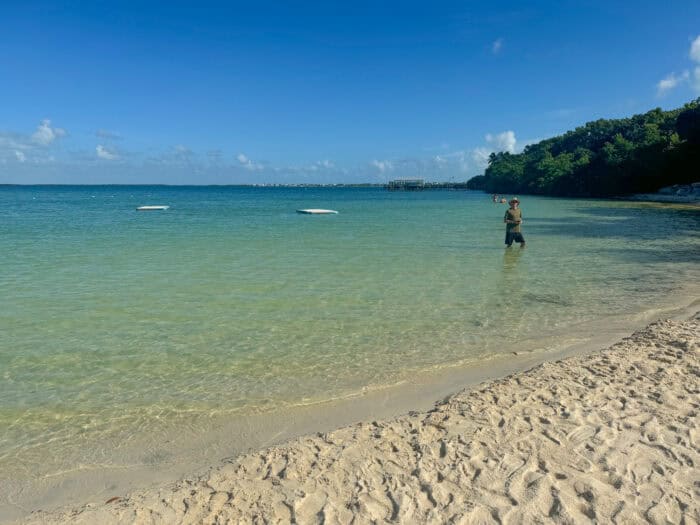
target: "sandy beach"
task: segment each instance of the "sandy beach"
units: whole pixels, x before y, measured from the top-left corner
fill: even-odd
[[[451,395],[426,412],[413,412],[390,420],[369,421],[310,436],[225,461],[204,474],[158,488],[121,495],[73,509],[32,513],[23,523],[507,523],[644,523],[697,523],[700,519],[700,419],[700,313],[684,321],[659,320],[602,351],[546,363]]]
[[[370,3],[130,2],[107,0],[46,7],[47,2],[17,1],[3,4],[3,113],[0,122],[0,525],[71,524],[338,524],[700,524],[700,0],[618,6],[609,2],[374,2]]]

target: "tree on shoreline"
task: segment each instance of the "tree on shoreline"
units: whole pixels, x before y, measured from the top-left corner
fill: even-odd
[[[468,187],[493,193],[523,193],[562,196],[604,197],[655,191],[664,186],[698,181],[700,170],[700,97],[677,109],[666,111],[657,108],[646,113],[623,119],[600,119],[586,124],[562,135],[527,146],[522,153],[513,154],[507,152],[491,153],[485,173],[468,181]]]

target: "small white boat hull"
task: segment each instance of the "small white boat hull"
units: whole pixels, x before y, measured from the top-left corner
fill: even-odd
[[[338,211],[325,209],[298,209],[296,213],[307,214],[321,215],[326,214],[338,214]]]
[[[148,206],[140,206],[135,209],[138,211],[152,211],[165,210],[169,209],[169,206],[159,205],[150,205]]]

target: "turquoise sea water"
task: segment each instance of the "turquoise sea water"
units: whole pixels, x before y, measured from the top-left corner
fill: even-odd
[[[503,205],[494,205],[483,193],[438,191],[393,194],[380,189],[321,188],[141,187],[0,187],[0,473],[15,480],[109,459],[109,446],[94,446],[182,428],[196,429],[219,418],[319,402],[411,379],[415,374],[458,363],[467,364],[518,350],[529,351],[567,340],[583,323],[660,308],[700,276],[700,211],[688,207],[594,200],[571,200],[525,197],[522,203],[527,249],[504,249]],[[304,216],[294,210],[309,207],[331,208],[341,212],[333,216]],[[165,212],[136,212],[136,205],[169,204]]]

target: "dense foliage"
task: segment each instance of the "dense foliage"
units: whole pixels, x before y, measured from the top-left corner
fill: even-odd
[[[700,97],[681,108],[669,111],[657,109],[629,118],[613,120],[599,119],[560,136],[527,146],[521,154],[491,153],[485,173],[468,181],[468,187],[495,193],[523,193],[568,196],[611,196],[655,191],[664,186],[700,181]]]

